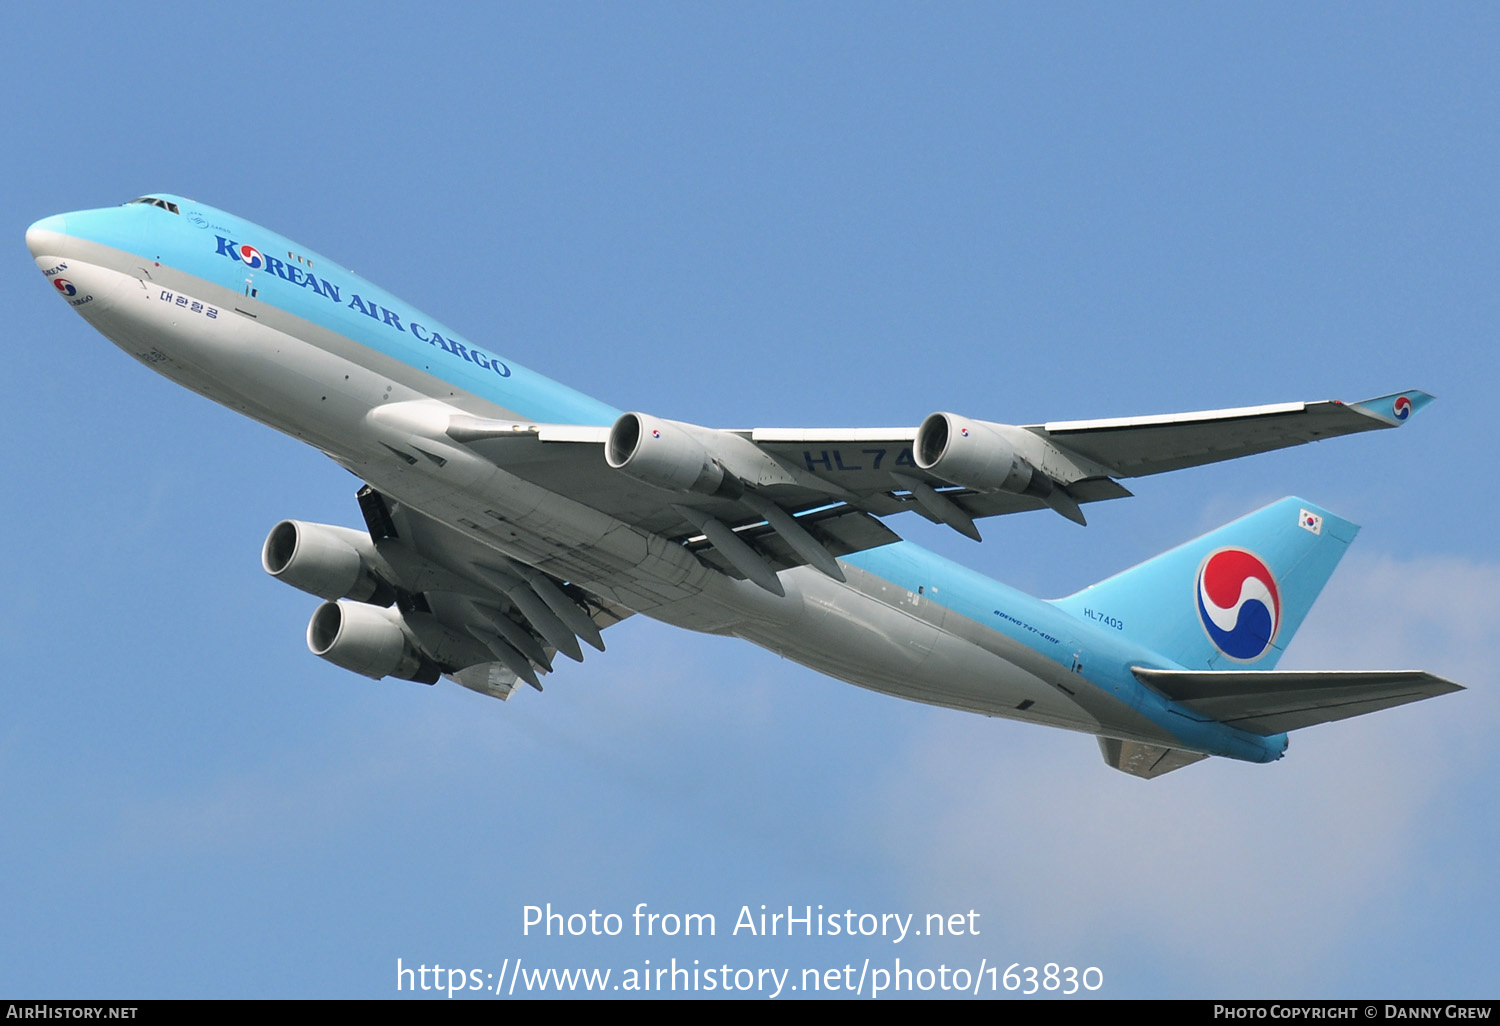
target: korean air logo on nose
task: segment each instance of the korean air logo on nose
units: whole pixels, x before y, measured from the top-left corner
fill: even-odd
[[[62,294],[67,297],[74,297],[77,293],[77,289],[68,279],[58,277],[53,279],[54,287]]]
[[[249,267],[253,269],[258,269],[265,266],[265,259],[259,251],[252,246],[245,244],[238,247],[240,259]]]
[[[1197,602],[1200,619],[1210,639],[1219,650],[1232,659],[1244,662],[1256,661],[1269,649],[1276,635],[1281,615],[1279,589],[1275,578],[1263,560],[1246,549],[1225,547],[1209,555],[1200,568],[1197,581]]]
[[[1403,395],[1397,397],[1394,402],[1394,415],[1397,420],[1403,421],[1409,417],[1412,411],[1412,402],[1407,396]]]

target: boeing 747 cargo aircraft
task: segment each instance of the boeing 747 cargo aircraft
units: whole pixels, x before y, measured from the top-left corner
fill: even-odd
[[[1063,600],[1039,601],[901,540],[887,521],[920,516],[978,540],[981,519],[1043,509],[1083,525],[1085,505],[1130,494],[1119,481],[1403,423],[1432,399],[1412,390],[1360,402],[1304,402],[1161,416],[1011,426],[938,411],[911,428],[721,430],[612,408],[518,365],[492,343],[476,344],[312,250],[233,215],[175,195],[155,194],[115,207],[57,215],[31,225],[26,243],[53,290],[94,328],[142,363],[188,388],[313,445],[360,478],[361,529],[288,520],[273,526],[262,550],[266,572],[325,601],[313,612],[306,639],[313,653],[358,674],[435,684],[442,677],[503,700],[523,683],[539,690],[562,656],[581,661],[584,644],[603,651],[603,631],[633,612],[698,632],[737,636],[847,682],[916,701],[1095,734],[1109,766],[1150,778],[1213,755],[1259,763],[1281,758],[1292,730],[1461,689],[1424,671],[1299,672],[1273,669],[1358,528],[1307,499],[1287,498]]]

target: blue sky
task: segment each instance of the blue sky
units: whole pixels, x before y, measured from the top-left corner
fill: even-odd
[[[81,6],[10,11],[0,75],[8,369],[0,378],[10,450],[0,652],[0,993],[9,996],[394,996],[396,965],[640,968],[670,961],[790,968],[1058,963],[1101,968],[1106,996],[1493,996],[1498,928],[1494,632],[1500,565],[1493,539],[1497,300],[1498,14],[1490,5],[502,5]],[[609,632],[609,649],[504,705],[456,688],[365,681],[311,657],[301,635],[315,602],[262,574],[257,547],[281,517],[358,524],[354,479],[318,454],[152,375],[55,302],[21,242],[33,219],[171,190],[231,210],[326,252],[490,349],[622,408],[730,427],[910,425],[937,408],[1018,423],[1428,389],[1440,400],[1407,428],[1134,483],[1137,498],[1092,509],[1087,530],[1042,513],[989,523],[983,545],[910,521],[902,534],[1037,595],[1063,595],[1274,498],[1299,493],[1365,526],[1282,667],[1422,667],[1471,686],[1464,694],[1295,734],[1286,760],[1265,768],[1214,760],[1148,783],[1106,769],[1092,738],[926,708],[839,684],[751,647],[633,619]],[[741,905],[883,913],[980,912],[978,937],[909,940],[728,937]],[[715,913],[720,936],[704,940],[522,936],[522,907],[550,902],[564,911]]]

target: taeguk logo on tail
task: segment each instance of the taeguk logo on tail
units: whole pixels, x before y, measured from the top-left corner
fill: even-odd
[[[1281,615],[1279,589],[1274,576],[1264,561],[1246,549],[1225,547],[1210,554],[1200,568],[1197,583],[1197,602],[1201,622],[1215,646],[1232,659],[1245,662],[1257,660],[1269,649],[1276,635]]]
[[[1408,418],[1412,410],[1412,403],[1409,397],[1403,395],[1397,397],[1394,402],[1394,416],[1399,420],[1403,421]]]

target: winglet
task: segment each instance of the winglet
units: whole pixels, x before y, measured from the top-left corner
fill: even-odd
[[[1349,404],[1353,408],[1384,422],[1391,426],[1398,426],[1408,420],[1412,414],[1420,411],[1433,401],[1433,396],[1419,390],[1410,390]]]

